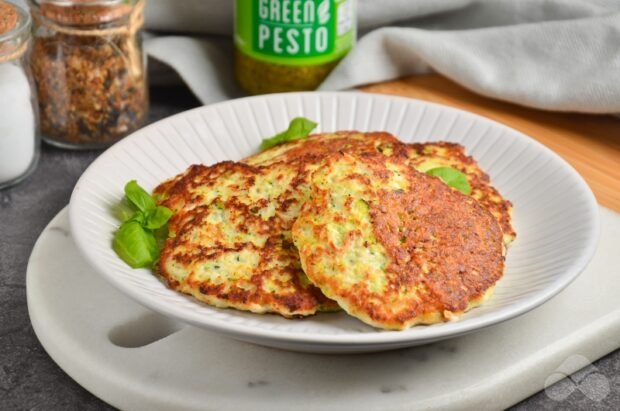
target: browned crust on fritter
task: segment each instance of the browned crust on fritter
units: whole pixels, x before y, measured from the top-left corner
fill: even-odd
[[[422,283],[431,291],[427,304],[434,307],[438,304],[442,311],[460,312],[465,310],[470,300],[480,297],[503,275],[503,264],[501,231],[492,216],[474,200],[450,189],[444,184],[421,173],[412,172],[408,177],[412,183],[412,190],[404,193],[386,190],[379,190],[380,202],[370,203],[370,214],[373,222],[375,235],[384,246],[391,260],[388,270],[390,274],[390,284],[400,287]],[[425,262],[431,266],[429,272],[424,276],[420,266]]]
[[[463,313],[471,302],[482,299],[485,294],[502,276],[504,264],[502,234],[499,224],[486,209],[473,199],[449,188],[439,180],[405,166],[398,169],[410,185],[410,190],[368,189],[364,199],[369,205],[370,217],[375,237],[385,249],[390,261],[385,271],[387,282],[384,292],[371,291],[364,282],[352,287],[342,286],[342,280],[334,279],[333,273],[327,272],[319,263],[324,253],[338,252],[338,247],[330,242],[326,225],[315,225],[313,229],[316,242],[315,246],[299,247],[304,268],[310,279],[351,314],[376,326],[392,329],[403,329],[418,323],[431,323],[437,321],[436,312],[442,320],[450,319],[453,313]],[[372,172],[372,178],[358,174],[347,176],[351,180],[358,180],[366,186],[388,187],[388,171],[385,166],[387,159],[382,156],[366,156],[353,159],[364,163]],[[301,220],[310,221],[329,207],[330,193],[313,185],[312,199],[306,203],[293,232],[296,237]],[[325,162],[324,168],[349,156],[337,154]]]
[[[472,188],[472,196],[494,215],[500,225],[507,242],[513,241],[516,237],[516,232],[512,224],[512,203],[501,195],[496,188],[492,186],[491,181],[487,173],[485,173],[474,158],[466,154],[464,147],[457,143],[443,142],[431,142],[429,143],[416,143],[408,144],[408,157],[411,163],[414,168],[426,159],[430,157],[443,159],[450,162],[451,166],[466,174]]]
[[[208,202],[196,193],[196,189],[214,186],[233,174],[243,175],[242,186],[236,188],[245,191],[253,183],[254,177],[265,170],[244,164],[227,161],[211,166],[195,165],[179,176],[160,185],[154,192],[160,196],[159,204],[170,208],[175,213],[169,223],[169,230],[172,235],[165,243],[156,270],[170,288],[187,293],[204,302],[221,307],[230,307],[257,312],[275,312],[287,317],[311,315],[320,309],[327,310],[339,309],[335,303],[327,299],[317,287],[301,279],[305,275],[301,269],[299,258],[290,238],[290,231],[293,221],[288,221],[278,214],[264,221],[252,211],[252,207],[233,199],[224,200],[218,197]],[[252,268],[250,281],[255,287],[250,289],[238,286],[232,278],[227,284],[215,284],[196,278],[191,271],[183,283],[178,282],[168,271],[166,267],[173,262],[187,267],[197,261],[205,262],[212,261],[226,253],[235,253],[243,250],[255,251],[260,257],[258,263]],[[227,223],[235,225],[235,229],[242,233],[268,236],[265,245],[258,246],[250,242],[226,243],[215,236],[219,231],[207,220],[215,205],[229,211],[234,218]],[[264,290],[263,284],[266,280],[293,291],[272,293]],[[278,211],[284,212],[297,200],[284,198],[278,203]],[[215,234],[206,244],[192,235],[198,232],[204,235]],[[303,176],[297,176],[288,193],[292,193],[303,180]],[[272,267],[277,261],[277,269]],[[283,235],[288,230],[289,236]]]

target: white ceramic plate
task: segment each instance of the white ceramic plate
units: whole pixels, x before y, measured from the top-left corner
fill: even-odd
[[[100,274],[120,290],[151,309],[194,325],[260,344],[301,351],[328,352],[377,351],[421,344],[462,334],[512,318],[538,306],[562,290],[584,269],[594,252],[598,237],[598,207],[591,191],[579,174],[556,154],[523,134],[480,116],[435,104],[410,99],[361,93],[293,93],[241,99],[196,109],[170,117],[138,131],[107,150],[88,168],[76,185],[70,202],[70,219],[73,236],[80,251]],[[223,160],[237,160],[256,152],[261,139],[286,128],[290,119],[300,115],[319,121],[319,131],[352,130],[392,132],[405,142],[443,140],[457,142],[465,146],[491,177],[493,183],[514,205],[514,222],[519,236],[509,251],[504,278],[498,283],[493,299],[454,322],[416,327],[401,332],[376,330],[345,314],[322,314],[301,320],[287,320],[275,315],[260,315],[228,309],[216,309],[168,289],[148,269],[132,270],[117,257],[111,247],[113,234],[119,224],[110,209],[122,199],[125,182],[136,178],[147,190],[195,163],[211,164]]]

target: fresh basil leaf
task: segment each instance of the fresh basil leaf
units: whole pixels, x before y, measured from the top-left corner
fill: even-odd
[[[141,224],[135,221],[129,221],[122,224],[115,234],[113,242],[113,248],[119,256],[124,261],[133,268],[139,268],[150,267],[156,261],[159,256],[159,249],[155,237],[152,232],[144,229]]]
[[[131,180],[126,184],[125,189],[125,194],[130,204],[131,204],[138,210],[146,214],[155,209],[156,205],[155,201],[148,192],[138,185],[137,180]]]
[[[122,222],[128,221],[130,219],[134,216],[135,211],[129,204],[125,198],[119,203],[113,207],[113,212],[114,216]]]
[[[168,230],[167,223],[173,214],[171,210],[165,207],[156,205],[156,200],[133,180],[127,183],[125,187],[125,197],[114,211],[123,222],[115,234],[112,246],[121,259],[133,268],[151,267],[159,257],[160,250],[168,236]]]
[[[305,138],[317,127],[317,123],[303,117],[296,117],[290,123],[288,129],[270,138],[264,139],[261,144],[260,149],[264,150],[286,142],[292,141]]]
[[[139,223],[140,225],[144,227],[146,223],[147,219],[146,214],[140,211],[135,211],[131,218],[127,220],[127,222],[132,221]]]
[[[158,206],[148,214],[147,219],[146,217],[145,227],[149,229],[158,229],[164,226],[168,221],[171,217],[173,213],[168,207]]]
[[[450,167],[438,167],[426,171],[426,174],[433,176],[438,177],[445,183],[449,186],[458,190],[464,194],[468,195],[471,194],[471,187],[469,183],[466,175],[460,171]]]

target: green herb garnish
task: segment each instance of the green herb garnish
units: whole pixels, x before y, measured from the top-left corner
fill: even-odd
[[[297,117],[291,121],[287,130],[281,132],[270,138],[265,139],[264,138],[259,149],[264,150],[286,142],[292,141],[305,138],[317,127],[317,123],[303,117]]]
[[[145,224],[146,228],[154,230],[162,228],[168,221],[172,216],[172,212],[168,207],[159,206],[147,214]]]
[[[136,180],[130,180],[126,185],[124,190],[128,202],[132,205],[138,210],[144,213],[147,213],[155,208],[155,201],[148,192],[146,192],[143,188],[139,186]]]
[[[157,206],[155,201],[151,195],[138,185],[137,181],[133,180],[125,185],[125,198],[120,205],[117,213],[123,222],[115,234],[113,241],[113,248],[120,258],[133,268],[151,267],[159,257],[161,242],[161,233],[166,231],[166,224],[173,214],[171,210],[165,207]]]
[[[466,175],[460,171],[450,167],[438,167],[426,171],[426,174],[433,176],[438,177],[445,183],[449,186],[456,189],[464,194],[468,195],[471,194],[471,187],[469,183]]]

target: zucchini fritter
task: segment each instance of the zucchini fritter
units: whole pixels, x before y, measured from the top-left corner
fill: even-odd
[[[199,300],[218,307],[229,307],[260,313],[272,312],[288,317],[313,315],[320,310],[339,310],[338,306],[323,295],[320,290],[310,283],[301,269],[298,254],[292,243],[291,228],[309,192],[303,168],[281,163],[259,168],[240,163],[223,162],[210,167],[194,165],[183,174],[155,188],[160,204],[170,208],[175,213],[169,223],[170,235],[164,246],[156,271],[167,283],[169,287],[193,296]]]
[[[348,154],[333,154],[311,177],[312,195],[304,205],[299,217],[293,226],[293,240],[299,252],[303,268],[312,282],[350,314],[373,326],[388,329],[404,329],[416,324],[430,324],[451,319],[482,302],[502,275],[504,265],[502,231],[493,216],[474,199],[451,189],[439,180],[414,170],[401,158],[389,158],[381,155],[367,156],[352,156]]]

